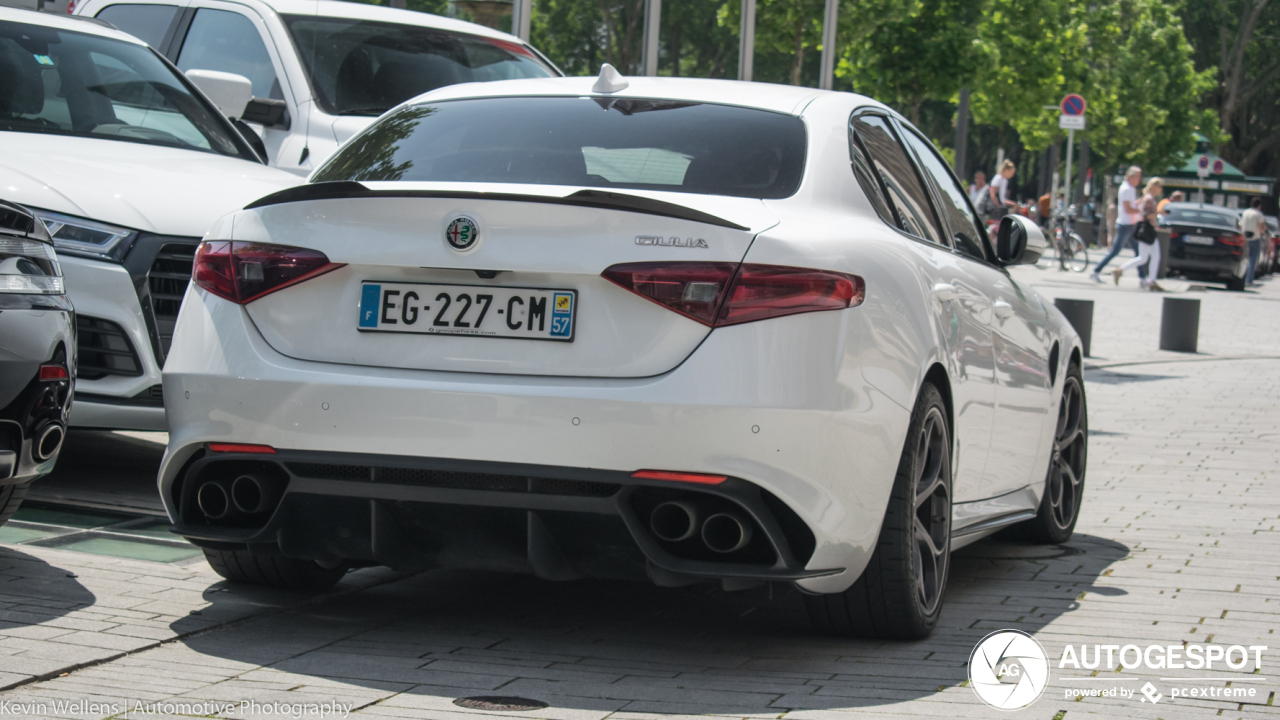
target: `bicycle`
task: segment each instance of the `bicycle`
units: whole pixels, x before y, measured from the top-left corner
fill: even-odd
[[[1089,267],[1089,263],[1086,246],[1081,237],[1073,231],[1067,232],[1064,226],[1065,216],[1056,215],[1052,218],[1050,238],[1054,248],[1057,253],[1060,270],[1082,273]]]

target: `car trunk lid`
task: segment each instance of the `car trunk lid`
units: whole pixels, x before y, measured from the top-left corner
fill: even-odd
[[[666,372],[684,361],[711,328],[624,290],[600,276],[611,265],[634,262],[740,263],[755,235],[777,222],[759,199],[637,191],[618,193],[565,187],[421,183],[334,183],[282,193],[283,201],[264,199],[236,217],[232,239],[313,249],[346,266],[247,303],[247,313],[268,343],[282,354],[303,360],[419,370],[586,377],[644,377]],[[539,303],[567,304],[569,331],[556,338],[541,330],[555,310]],[[461,251],[445,239],[464,217],[479,231],[474,245]],[[538,333],[520,335],[506,327],[538,321]],[[481,328],[471,325],[480,319],[481,296],[489,296]]]

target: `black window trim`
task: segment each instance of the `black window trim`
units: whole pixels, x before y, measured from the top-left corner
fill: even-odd
[[[876,182],[884,201],[893,215],[897,224],[889,226],[905,237],[933,248],[955,252],[949,237],[940,233],[945,243],[936,243],[928,239],[914,235],[902,228],[902,221],[893,202],[889,200],[889,194],[878,171],[874,173]],[[874,167],[874,157],[867,151],[863,142],[853,126],[853,122],[861,116],[870,115],[882,117],[893,130],[895,118],[890,112],[882,108],[872,106],[855,109],[849,118],[848,127],[851,137],[856,138],[859,149]],[[924,187],[930,207],[930,212],[937,218],[936,211],[933,206],[936,201],[932,196],[931,185],[921,180],[917,160],[912,152],[899,137],[893,137],[903,149],[913,166],[913,171]],[[937,223],[940,231],[943,224]]]
[[[966,193],[964,201],[978,221],[975,227],[979,234],[979,240],[983,245],[984,254],[989,256],[985,258],[975,258],[954,248],[953,238],[948,238],[957,254],[970,259],[984,262],[990,265],[996,257],[989,239],[985,230],[981,225],[981,216],[972,205]],[[903,142],[903,146],[907,148],[916,166],[916,171],[928,187],[934,207],[935,216],[941,216],[937,209],[940,202],[939,195],[943,192],[929,176],[923,170],[923,163],[912,148],[909,148],[907,143]],[[932,147],[933,143],[926,138],[923,134],[904,120],[894,118],[896,127],[900,133],[909,132],[915,135],[917,139]],[[963,189],[963,185],[956,176],[953,168],[943,160],[943,165],[954,182]],[[947,226],[940,220],[940,225]]]

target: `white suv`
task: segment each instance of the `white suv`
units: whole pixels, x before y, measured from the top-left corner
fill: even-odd
[[[77,322],[75,399],[69,422],[84,427],[166,430],[160,375],[200,238],[216,218],[266,194],[298,184],[298,177],[263,165],[246,142],[189,80],[136,38],[91,19],[0,7],[0,199],[24,205],[44,222],[55,246]]]
[[[327,0],[86,0],[76,5],[75,14],[99,18],[143,40],[188,73],[200,84],[199,74],[230,73],[252,83],[252,98],[243,111],[231,110],[229,114],[244,122],[238,126],[273,166],[306,177],[339,147],[389,108],[429,90],[456,83],[561,75],[552,63],[518,38],[479,25],[412,11]]]

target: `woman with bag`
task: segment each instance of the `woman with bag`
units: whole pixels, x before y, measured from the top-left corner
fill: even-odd
[[[1162,179],[1155,177],[1149,180],[1144,189],[1144,194],[1137,204],[1142,218],[1136,225],[1133,236],[1138,245],[1138,255],[1113,271],[1112,274],[1117,286],[1124,271],[1150,262],[1147,272],[1147,277],[1141,281],[1142,287],[1154,291],[1163,291],[1156,281],[1161,263],[1160,248],[1157,229],[1158,211],[1158,200],[1162,195]]]

